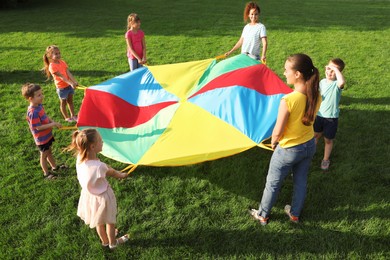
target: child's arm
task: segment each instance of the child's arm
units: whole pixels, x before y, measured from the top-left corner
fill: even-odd
[[[76,86],[74,82],[70,79],[65,78],[60,72],[55,72],[54,74],[59,77],[65,82],[74,88]]]
[[[143,53],[142,64],[145,64],[147,60],[146,55],[146,44],[145,37],[143,37],[142,42],[143,49]]]
[[[126,38],[126,40],[128,48],[133,56],[137,59],[140,64],[141,64],[142,61],[135,51],[132,46],[131,40],[128,38]]]
[[[121,172],[114,169],[110,167],[109,166],[107,173],[106,171],[106,175],[119,179],[123,179],[128,177],[128,174],[126,173]]]
[[[225,56],[228,56],[233,52],[242,46],[243,40],[245,38],[241,37],[234,46],[231,50],[225,53]]]
[[[261,61],[262,63],[266,63],[266,59],[267,45],[267,37],[263,37],[262,39],[261,37],[262,43],[262,48]]]
[[[49,124],[45,124],[35,127],[36,130],[40,131],[45,130],[49,128],[58,127],[56,128],[61,128],[62,126],[61,124],[50,120],[51,122]]]
[[[271,141],[271,145],[273,150],[277,147],[278,143],[284,132],[284,129],[287,123],[290,114],[287,107],[286,101],[282,99],[279,107],[277,119],[275,126],[272,133]]]
[[[343,89],[345,84],[345,79],[343,75],[339,69],[335,66],[327,66],[329,67],[334,71],[336,76],[337,82],[338,87],[341,89]]]
[[[69,78],[73,83],[72,87],[74,88],[74,87],[78,86],[78,82],[77,82],[72,74],[68,68],[67,69],[67,74]]]

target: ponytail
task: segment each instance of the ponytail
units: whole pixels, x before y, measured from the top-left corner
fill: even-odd
[[[43,57],[44,66],[43,71],[47,78],[47,80],[49,80],[51,76],[49,69],[49,65],[50,63],[48,59],[46,54],[44,54]]]
[[[51,76],[51,74],[49,70],[50,61],[49,59],[51,56],[54,49],[58,49],[59,48],[55,45],[51,45],[47,47],[44,55],[43,56],[44,68],[42,70],[46,76],[47,78],[47,80],[49,80]]]
[[[74,155],[79,157],[81,163],[87,159],[89,151],[90,146],[96,141],[96,136],[98,133],[96,129],[89,128],[89,129],[80,130],[76,130],[72,135],[72,140],[70,145],[63,150],[67,151],[74,152]]]
[[[302,123],[307,126],[310,126],[314,120],[317,104],[319,101],[319,73],[318,69],[314,66],[312,61],[310,57],[305,54],[301,53],[297,54],[290,55],[287,60],[291,62],[293,69],[300,72],[303,76],[304,81],[305,79],[306,95],[307,97],[304,115],[302,119]]]
[[[304,125],[309,126],[311,125],[315,118],[315,115],[317,104],[319,100],[319,72],[317,68],[313,66],[313,73],[309,79],[305,82],[307,99],[306,103],[305,112],[304,117],[303,115],[302,121]]]

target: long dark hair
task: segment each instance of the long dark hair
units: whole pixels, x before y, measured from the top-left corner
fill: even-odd
[[[302,122],[303,124],[308,126],[311,125],[314,120],[317,104],[319,101],[319,72],[317,68],[313,64],[312,60],[309,56],[305,54],[300,53],[298,54],[294,54],[288,57],[287,61],[291,62],[293,69],[300,72],[302,74],[305,81],[307,99],[306,103],[304,117],[303,115]]]

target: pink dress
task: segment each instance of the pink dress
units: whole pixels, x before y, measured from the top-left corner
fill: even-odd
[[[112,189],[106,179],[106,173],[108,169],[107,165],[99,160],[87,160],[80,163],[77,159],[76,169],[77,171],[77,177],[82,188],[78,206],[77,214],[90,228],[94,228],[99,225],[106,224],[116,224],[117,206],[116,199]]]

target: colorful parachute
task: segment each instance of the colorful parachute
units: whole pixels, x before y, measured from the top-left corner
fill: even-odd
[[[265,147],[262,142],[270,136],[277,117],[278,108],[281,97],[292,90],[279,79],[277,75],[264,65],[243,54],[218,62],[214,59],[166,65],[144,67],[109,80],[98,85],[87,88],[80,110],[77,127],[81,129],[92,127],[98,129],[104,141],[102,154],[115,160],[133,165],[174,166],[191,164],[233,155],[256,146]]]

